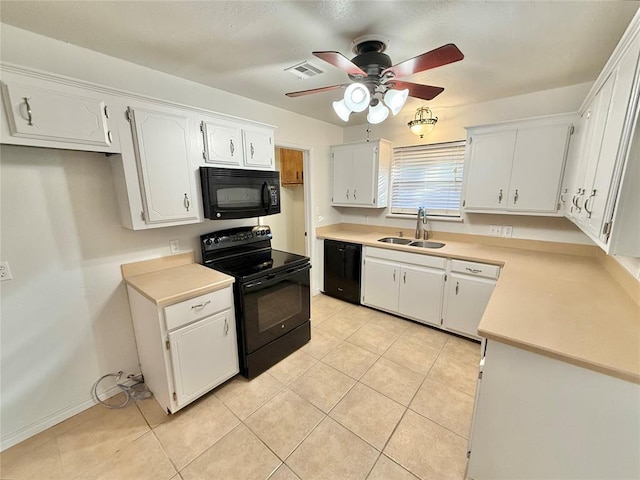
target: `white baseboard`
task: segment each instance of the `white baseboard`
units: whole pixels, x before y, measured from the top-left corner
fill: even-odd
[[[4,435],[0,439],[0,451],[3,451],[65,420],[97,404],[92,396],[51,414],[41,419],[14,432]],[[114,386],[98,393],[101,400],[112,397],[122,391],[116,384]]]

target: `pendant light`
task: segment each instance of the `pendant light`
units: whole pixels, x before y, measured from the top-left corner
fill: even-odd
[[[417,109],[414,120],[408,122],[411,132],[421,138],[430,133],[433,129],[438,119],[437,117],[433,117],[432,112],[428,107],[421,107]]]

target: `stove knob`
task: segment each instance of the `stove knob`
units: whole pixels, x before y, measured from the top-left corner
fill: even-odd
[[[214,241],[214,243],[218,244],[220,240],[219,239],[218,237],[215,237],[213,241]]]
[[[212,244],[212,240],[209,238],[205,240],[205,244],[207,245],[211,245]]]
[[[267,236],[269,234],[271,234],[271,233],[270,229],[267,229],[266,232]]]

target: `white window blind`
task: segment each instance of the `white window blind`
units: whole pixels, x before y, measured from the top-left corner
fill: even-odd
[[[428,215],[445,216],[460,216],[460,201],[465,149],[466,141],[462,141],[394,148],[394,153],[391,174],[391,213],[402,214],[415,214],[419,206],[425,206]]]

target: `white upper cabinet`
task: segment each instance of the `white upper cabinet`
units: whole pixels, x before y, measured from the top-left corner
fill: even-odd
[[[225,168],[239,168],[273,170],[275,167],[274,156],[275,158],[274,129],[220,118],[211,117],[201,121],[200,128],[202,133],[203,149],[202,157],[206,163]]]
[[[144,219],[147,223],[166,223],[189,220],[199,221],[199,201],[192,163],[193,153],[193,137],[195,130],[191,124],[192,120],[182,112],[157,107],[149,108],[128,108],[133,134],[134,145],[143,191]]]
[[[465,189],[463,205],[464,211],[475,212],[550,215],[556,215],[558,211],[558,199],[569,139],[571,126],[574,115],[555,115],[486,126],[468,128],[468,146],[465,164]]]
[[[391,143],[385,140],[377,140],[369,142],[363,142],[331,146],[332,186],[332,205],[375,208],[382,208],[387,206],[388,196],[388,180],[391,155]]]
[[[244,157],[244,165],[249,168],[273,170],[275,167],[274,159],[275,153],[275,149],[272,130],[251,128],[245,128],[243,131]]]
[[[74,87],[10,73],[3,75],[2,91],[8,123],[2,130],[2,143],[33,146],[111,152],[119,151],[119,144],[116,133],[110,126],[110,108],[108,96]]]
[[[242,130],[239,125],[218,120],[220,121],[202,121],[201,125],[204,141],[204,145],[203,157],[206,162],[219,164],[222,166],[231,166],[240,167],[243,163]]]
[[[564,184],[567,191],[565,215],[583,230],[594,242],[608,253],[636,257],[640,257],[640,216],[637,212],[640,203],[640,142],[638,127],[640,86],[640,11],[634,18],[597,80],[580,110],[581,120],[578,125],[581,129],[580,146],[572,150],[568,167],[568,182]]]

